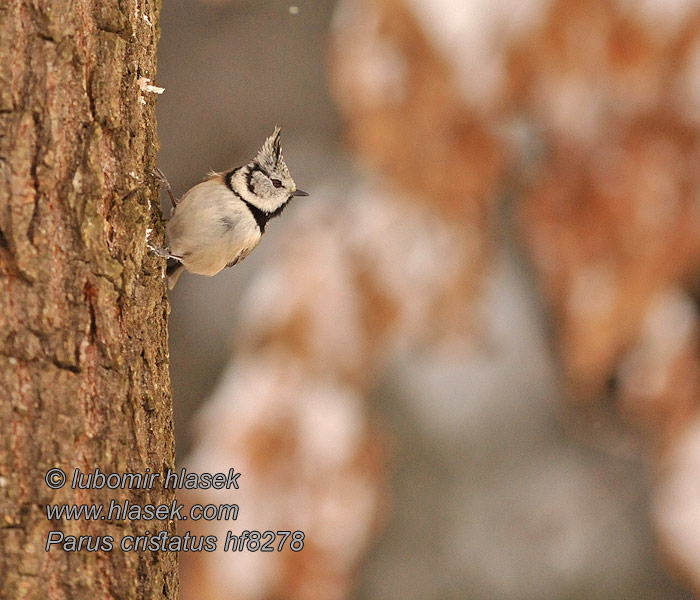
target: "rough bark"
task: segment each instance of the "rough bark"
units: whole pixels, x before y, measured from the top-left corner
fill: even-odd
[[[60,467],[70,476],[76,468],[84,472],[162,472],[173,465],[174,454],[166,323],[168,311],[160,261],[148,253],[145,241],[146,227],[159,227],[158,188],[149,175],[156,159],[155,95],[138,85],[139,77],[155,78],[159,1],[139,0],[0,0],[0,598],[19,599],[173,598],[177,596],[176,554],[121,551],[116,544],[124,536],[174,529],[173,522],[125,521],[47,520],[46,503],[104,503],[127,498],[139,504],[170,502],[174,496],[157,485],[151,490],[72,490],[70,484],[58,490],[49,489],[43,477],[49,468]],[[44,551],[49,530],[60,530],[70,535],[113,536],[117,542],[111,552],[68,552],[58,547]]]

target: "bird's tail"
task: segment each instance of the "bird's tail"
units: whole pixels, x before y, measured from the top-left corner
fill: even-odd
[[[175,286],[178,280],[184,269],[184,265],[180,262],[173,259],[169,259],[166,270],[166,277],[168,289],[172,290]]]

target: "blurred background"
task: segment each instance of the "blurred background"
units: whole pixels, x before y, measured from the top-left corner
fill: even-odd
[[[227,530],[304,530],[302,552],[181,554],[183,599],[564,599],[615,598],[682,599],[700,597],[700,129],[700,2],[689,0],[183,0],[163,4],[159,58],[159,163],[179,196],[211,169],[222,170],[248,161],[279,123],[285,159],[299,188],[310,191],[270,224],[263,243],[242,264],[212,279],[185,274],[171,294],[170,345],[179,463],[194,471],[241,471],[241,489],[229,494],[201,489],[182,498],[185,502],[239,503],[239,521],[200,523],[189,531],[225,539]]]

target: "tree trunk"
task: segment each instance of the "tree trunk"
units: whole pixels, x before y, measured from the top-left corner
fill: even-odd
[[[152,489],[71,489],[75,468],[85,473],[163,472],[173,465],[174,453],[166,322],[169,309],[162,279],[162,261],[149,254],[145,241],[147,227],[161,229],[157,186],[150,174],[156,160],[155,95],[141,77],[155,79],[159,0],[0,0],[0,599],[103,599],[177,598],[176,553],[120,550],[123,537],[174,531],[173,521],[48,519],[46,504],[101,504],[128,499],[134,503],[171,503],[175,495],[156,484]],[[73,536],[91,536],[79,551],[61,542],[45,550],[50,530]],[[63,469],[69,479],[63,488],[51,489],[44,480],[51,468]],[[104,551],[104,535],[114,538],[113,551]],[[98,536],[103,536],[102,550],[87,551],[94,548]]]

